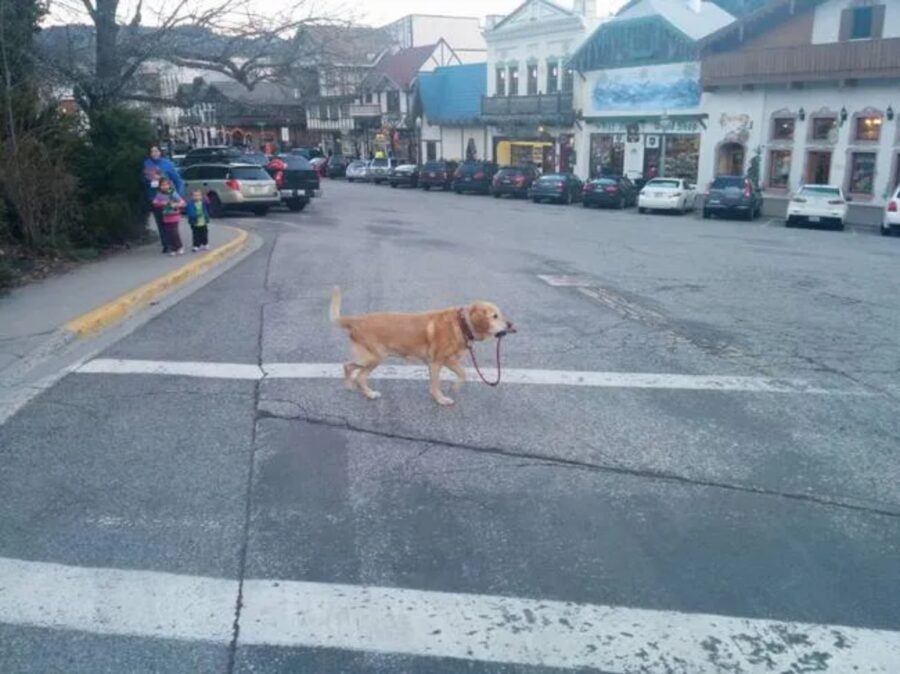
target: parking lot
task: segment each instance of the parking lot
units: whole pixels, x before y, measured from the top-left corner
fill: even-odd
[[[4,464],[0,558],[54,565],[42,603],[57,619],[0,626],[0,671],[474,672],[627,671],[661,672],[886,671],[899,648],[900,418],[900,241],[861,233],[790,229],[766,217],[750,222],[596,209],[325,180],[322,195],[300,214],[274,210],[265,218],[233,218],[265,240],[259,251],[70,374],[0,427]],[[326,320],[332,286],[343,287],[345,313],[441,308],[481,298],[496,302],[520,329],[503,341],[504,384],[493,390],[470,378],[450,409],[436,406],[414,364],[374,373],[372,383],[384,396],[373,402],[342,388],[339,365],[346,357],[346,337]],[[53,579],[77,568],[96,611],[53,605]],[[155,588],[153,601],[136,592],[127,611],[115,599],[140,586]],[[479,364],[493,375],[493,345],[480,345]]]

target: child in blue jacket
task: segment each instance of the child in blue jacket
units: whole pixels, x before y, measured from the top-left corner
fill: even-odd
[[[185,210],[192,232],[193,245],[191,249],[195,252],[202,250],[209,250],[208,235],[209,226],[211,219],[209,209],[209,201],[200,190],[193,190]]]

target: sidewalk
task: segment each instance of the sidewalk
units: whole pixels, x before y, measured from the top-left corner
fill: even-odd
[[[173,257],[162,255],[157,242],[128,250],[99,261],[86,264],[70,272],[15,289],[0,299],[0,385],[8,384],[29,369],[29,361],[39,360],[46,354],[76,338],[94,333],[124,318],[133,311],[157,299],[173,288],[205,271],[218,262],[240,251],[247,242],[247,233],[234,227],[215,224],[210,229],[210,250],[192,253],[188,245],[183,255]],[[187,223],[182,223],[181,232],[182,240],[189,244],[192,238]]]

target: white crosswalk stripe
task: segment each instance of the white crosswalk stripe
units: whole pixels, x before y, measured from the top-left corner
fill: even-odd
[[[900,632],[669,611],[496,596],[254,578],[243,583],[243,606],[239,624],[239,644],[341,649],[576,669],[595,668],[611,672],[690,673],[815,671],[841,673],[893,674],[900,659]],[[239,585],[236,580],[143,571],[84,567],[0,558],[0,623],[71,630],[108,635],[124,635],[230,644]]]
[[[832,395],[867,395],[861,391],[822,388],[802,379],[743,376],[580,371],[513,368],[503,370],[502,379],[505,384],[610,388],[667,389],[673,390]],[[270,363],[261,365],[236,363],[113,359],[95,359],[81,366],[75,371],[82,374],[102,374],[123,375],[127,374],[160,375],[243,380],[278,379],[339,379],[343,377],[342,365],[338,363]],[[401,380],[425,380],[428,375],[425,367],[385,364],[373,372],[372,379]],[[476,373],[471,369],[466,371],[470,379],[475,379]],[[444,377],[453,379],[449,372],[445,372]]]

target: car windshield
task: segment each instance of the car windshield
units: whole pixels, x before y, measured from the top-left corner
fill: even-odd
[[[743,189],[745,182],[745,178],[738,176],[720,176],[714,180],[711,186],[712,189],[721,189],[734,188]]]
[[[504,168],[498,171],[497,175],[501,177],[516,176],[520,176],[525,174],[525,170],[521,168]]]
[[[372,167],[387,167],[389,164],[389,159],[380,158],[372,161]]]
[[[260,154],[246,154],[240,156],[240,160],[244,162],[249,163],[257,164],[263,166],[268,163],[269,159],[265,154],[258,153]]]
[[[596,184],[601,185],[617,185],[618,181],[613,178],[602,178],[592,181]]]
[[[271,180],[271,178],[267,172],[261,167],[241,166],[234,166],[229,171],[230,178],[241,180]]]
[[[367,162],[363,161],[355,161],[350,164],[348,168],[352,168],[357,169],[364,168],[367,164]]]
[[[840,196],[840,191],[837,187],[817,185],[804,185],[798,193],[809,196],[814,196],[833,197]]]
[[[654,179],[647,183],[647,187],[654,188],[678,188],[682,185],[679,180],[671,179]]]

